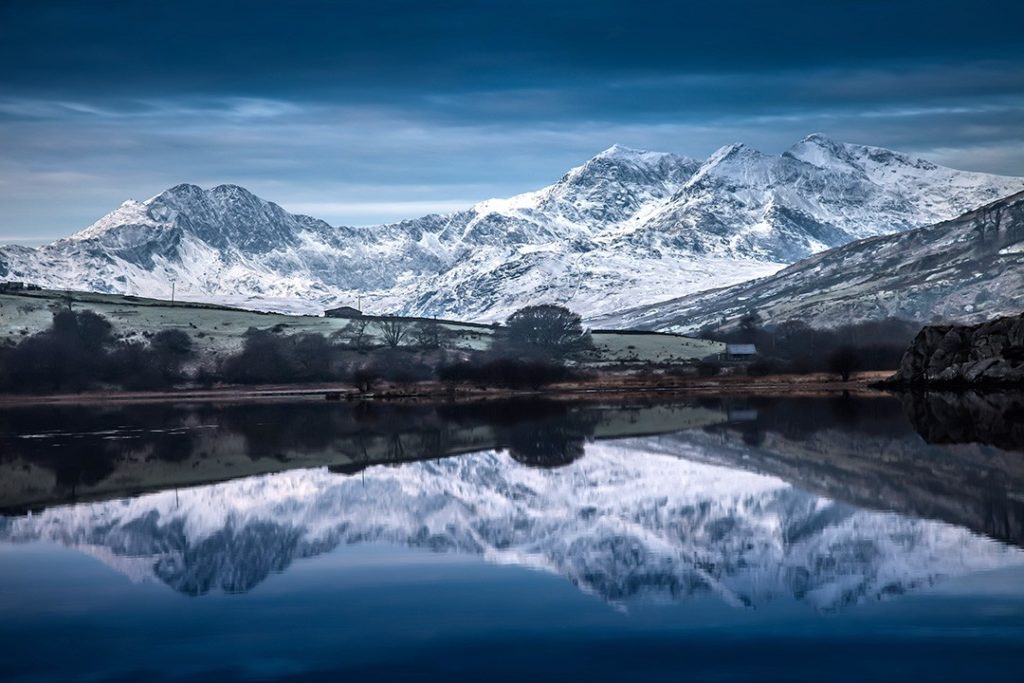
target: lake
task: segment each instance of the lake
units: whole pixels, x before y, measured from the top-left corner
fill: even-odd
[[[0,678],[6,681],[464,680],[701,681],[1022,681],[1024,673],[1024,396],[935,393],[903,396],[703,397],[665,401],[562,402],[538,400],[432,405],[313,401],[6,408],[0,414]]]

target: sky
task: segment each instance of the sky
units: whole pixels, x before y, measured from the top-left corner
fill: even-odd
[[[364,225],[462,208],[476,201],[540,188],[613,143],[704,158],[722,145],[739,141],[776,154],[810,133],[909,152],[957,168],[1024,176],[1024,3],[873,0],[766,1],[450,0],[279,0],[141,2],[0,0],[0,241],[35,245],[82,229],[129,198],[143,200],[174,184],[239,184],[293,212],[310,214],[334,224]]]

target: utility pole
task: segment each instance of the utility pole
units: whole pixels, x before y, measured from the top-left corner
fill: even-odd
[[[172,280],[171,283],[172,284],[171,301],[172,305],[174,304],[175,300],[175,295],[176,281]]]

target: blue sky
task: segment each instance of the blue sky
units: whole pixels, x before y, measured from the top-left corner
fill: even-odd
[[[828,0],[820,2],[502,1],[309,1],[47,2],[43,0],[4,0],[0,5],[0,240],[34,244],[79,230],[129,197],[143,199],[179,182],[241,184],[288,209],[315,215],[335,224],[364,224],[455,209],[481,199],[535,189],[613,143],[704,157],[723,144],[741,141],[776,154],[810,132],[907,151],[959,168],[1024,175],[1024,8],[1020,2],[921,2]]]

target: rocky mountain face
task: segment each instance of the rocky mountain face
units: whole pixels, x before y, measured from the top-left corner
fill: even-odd
[[[458,212],[369,227],[333,227],[312,217],[293,215],[237,186],[224,185],[205,190],[189,184],[173,187],[144,202],[129,201],[81,232],[38,249],[11,246],[0,248],[0,279],[32,281],[46,286],[167,297],[174,281],[179,297],[278,310],[314,312],[335,304],[352,304],[361,297],[368,311],[495,320],[528,303],[553,302],[567,305],[590,317],[770,274],[786,264],[858,238],[901,231],[943,220],[1024,188],[1024,179],[956,171],[883,149],[846,144],[812,134],[780,156],[769,156],[742,145],[727,145],[702,163],[675,155],[612,147],[572,170],[551,186],[507,199],[488,200]]]
[[[896,384],[920,385],[941,384],[987,385],[992,384],[1014,385],[1024,388],[1024,313],[1016,316],[1000,318],[973,326],[928,326],[922,329],[902,358],[897,372],[891,381]],[[1024,306],[1024,299],[1018,297],[1018,306]]]
[[[584,590],[616,602],[710,595],[741,608],[778,600],[800,600],[817,609],[831,610],[901,594],[940,578],[1024,563],[1023,553],[946,524],[862,510],[810,494],[779,479],[646,451],[641,441],[632,445],[590,444],[583,458],[557,470],[526,467],[504,454],[491,452],[392,467],[373,467],[352,478],[321,469],[296,471],[115,501],[54,508],[26,517],[0,519],[0,542],[50,541],[77,548],[140,580],[158,580],[186,594],[245,591],[299,559],[322,553],[340,545],[386,542],[429,551],[473,554],[491,562],[518,565],[559,574]],[[682,456],[699,447],[683,446]]]
[[[693,331],[707,325],[735,324],[746,312],[755,311],[769,324],[795,319],[821,328],[891,316],[924,323],[939,320],[971,323],[1020,312],[1024,306],[1024,193],[1019,193],[934,226],[860,240],[809,257],[769,277],[636,308],[595,320],[600,327],[626,326],[673,331]],[[948,334],[933,330],[931,336]]]

